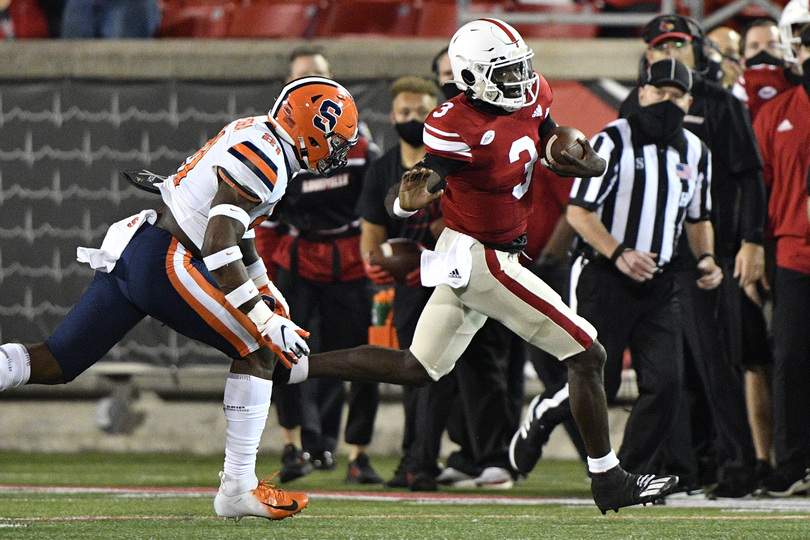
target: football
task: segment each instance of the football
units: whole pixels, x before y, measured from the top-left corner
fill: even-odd
[[[370,263],[381,267],[392,275],[396,282],[404,283],[407,275],[420,265],[421,253],[425,248],[417,242],[401,238],[399,239],[392,239],[380,245],[380,249],[373,251],[368,259]]]
[[[568,164],[562,154],[563,149],[567,150],[569,154],[577,158],[583,158],[584,151],[578,140],[582,138],[586,138],[584,134],[576,128],[565,126],[557,126],[551,130],[541,142],[543,156],[549,164]]]

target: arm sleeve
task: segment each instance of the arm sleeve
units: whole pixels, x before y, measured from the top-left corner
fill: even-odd
[[[766,197],[762,174],[762,170],[750,170],[738,176],[742,193],[740,211],[740,225],[741,237],[745,242],[760,244],[764,243],[764,233],[767,209],[766,204]]]
[[[467,162],[452,159],[432,154],[428,154],[415,166],[429,168],[436,172],[441,178],[445,178],[446,176],[455,172],[465,165],[467,165]]]
[[[717,150],[726,154],[730,177],[735,180],[740,190],[739,225],[740,236],[744,241],[759,244],[763,243],[766,217],[766,198],[763,180],[763,162],[748,112],[744,106],[727,91],[723,90],[722,95],[713,102],[716,106],[711,109],[719,116],[712,119],[715,129],[711,135],[713,142],[712,151],[715,152],[714,144],[727,145]],[[715,97],[713,91],[710,96]]]
[[[446,188],[446,176],[453,173],[468,163],[466,162],[452,159],[428,153],[415,167],[423,167],[431,169],[439,175],[441,179],[434,188],[433,192]]]
[[[553,129],[558,125],[551,117],[549,114],[544,121],[540,125],[538,131],[539,136],[541,140]]]
[[[688,222],[694,223],[710,219],[711,203],[711,155],[706,144],[701,141],[702,150],[698,165],[698,184],[689,206],[686,218]]]

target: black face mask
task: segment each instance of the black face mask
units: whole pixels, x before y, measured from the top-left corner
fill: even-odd
[[[399,136],[408,144],[414,147],[419,147],[424,144],[422,137],[424,127],[424,123],[416,120],[412,120],[402,123],[396,123],[394,126]]]
[[[724,74],[721,62],[717,62],[713,60],[707,60],[706,64],[705,77],[708,80],[715,82],[719,81],[723,78]]]
[[[644,140],[656,143],[668,142],[678,138],[682,135],[683,121],[685,113],[682,109],[668,100],[640,108],[638,114],[638,126],[642,132]]]
[[[801,77],[801,83],[807,94],[810,98],[810,57],[802,65],[803,73]]]
[[[446,83],[441,86],[441,90],[442,94],[446,100],[452,99],[463,92],[453,83]]]
[[[750,67],[758,65],[771,65],[779,67],[784,67],[785,64],[784,61],[774,56],[763,50],[758,53],[754,56],[750,58],[745,60],[746,67]]]

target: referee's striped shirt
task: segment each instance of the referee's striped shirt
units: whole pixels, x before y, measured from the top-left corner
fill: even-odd
[[[602,176],[590,178],[577,178],[573,185],[569,203],[597,213],[601,221],[616,240],[637,250],[659,254],[658,264],[666,264],[673,258],[684,221],[697,222],[710,219],[711,199],[710,191],[711,169],[710,151],[694,133],[684,130],[685,139],[675,146],[650,144],[643,146],[633,146],[629,122],[625,119],[620,119],[611,123],[591,141],[594,150],[607,161],[606,172]]]

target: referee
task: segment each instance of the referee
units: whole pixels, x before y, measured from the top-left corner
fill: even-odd
[[[698,264],[694,274],[698,288],[707,290],[716,288],[724,277],[714,258],[714,235],[710,217],[711,156],[707,147],[697,136],[683,128],[683,118],[691,103],[692,72],[684,64],[674,59],[655,61],[646,71],[646,83],[639,91],[640,110],[626,118],[614,121],[595,137],[591,146],[609,163],[604,176],[575,180],[566,216],[583,241],[581,257],[575,262],[572,281],[576,311],[594,325],[607,352],[605,383],[608,400],[616,396],[620,381],[623,352],[629,346],[638,378],[639,396],[628,419],[619,458],[628,471],[639,472],[658,465],[658,452],[679,403],[683,374],[682,320],[677,299],[678,288],[670,265],[683,227]]]

